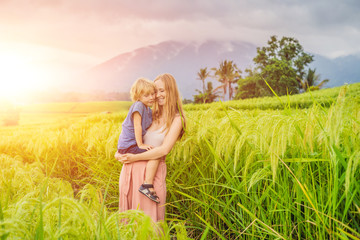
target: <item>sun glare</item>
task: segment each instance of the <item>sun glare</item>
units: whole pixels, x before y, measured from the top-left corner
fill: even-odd
[[[45,82],[45,75],[43,71],[38,67],[32,64],[30,60],[25,57],[20,56],[16,55],[10,55],[0,54],[0,98],[9,100],[14,103],[18,103],[21,102],[25,95],[29,93],[42,87]]]

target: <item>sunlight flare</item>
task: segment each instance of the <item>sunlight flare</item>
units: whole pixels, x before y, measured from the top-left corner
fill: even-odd
[[[32,62],[30,58],[24,56],[12,54],[0,54],[0,97],[16,102],[27,94],[31,92],[42,88],[47,85],[47,77],[46,70],[41,68]]]

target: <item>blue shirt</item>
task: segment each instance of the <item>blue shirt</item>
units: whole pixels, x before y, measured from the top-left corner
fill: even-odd
[[[124,121],[122,125],[122,129],[121,133],[119,137],[117,148],[120,149],[126,149],[130,147],[130,146],[137,145],[136,141],[134,128],[133,113],[138,112],[141,116],[142,136],[143,138],[145,134],[147,129],[149,128],[152,123],[152,110],[141,102],[140,101],[136,101],[136,102],[132,104],[130,108],[127,116]]]

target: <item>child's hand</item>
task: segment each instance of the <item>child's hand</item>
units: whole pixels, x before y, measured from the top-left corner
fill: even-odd
[[[149,150],[153,148],[153,146],[145,144],[143,144],[139,146],[140,149],[144,149]]]

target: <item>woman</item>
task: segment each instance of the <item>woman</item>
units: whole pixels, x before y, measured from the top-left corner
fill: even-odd
[[[131,209],[139,209],[143,210],[145,214],[150,215],[154,222],[164,220],[165,216],[166,190],[166,170],[165,157],[170,151],[176,142],[183,135],[185,128],[185,120],[182,107],[182,104],[176,82],[174,78],[171,74],[166,73],[158,76],[154,81],[156,88],[156,101],[153,113],[153,122],[147,131],[144,137],[144,143],[150,145],[154,146],[154,148],[143,153],[137,154],[123,154],[115,153],[115,158],[124,164],[121,171],[119,181],[119,210],[123,211]],[[159,204],[149,199],[138,191],[140,185],[144,182],[146,165],[148,160],[154,159],[160,161],[154,180],[154,189],[160,200]]]

